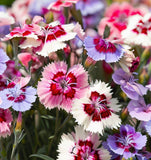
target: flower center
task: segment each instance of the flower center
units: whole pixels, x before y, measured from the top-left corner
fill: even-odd
[[[75,93],[75,91],[76,93],[75,88],[77,84],[77,80],[73,73],[71,71],[68,75],[67,73],[67,77],[62,71],[58,72],[54,75],[54,76],[52,80],[53,80],[53,84],[52,82],[50,86],[50,91],[51,91],[53,95],[59,95],[61,94],[65,96],[65,98],[70,98],[70,99],[74,98]]]
[[[115,53],[116,52],[116,48],[115,45],[110,42],[103,40],[104,39],[95,38],[94,40],[95,48],[97,51],[101,53],[102,52],[106,53],[110,52],[111,53]]]
[[[131,134],[127,135],[122,137],[121,138],[118,134],[117,139],[116,145],[121,148],[122,148],[126,149],[124,150],[128,152],[130,151],[131,152],[135,152],[135,143],[133,139],[133,134]]]
[[[47,25],[44,29],[44,33],[46,37],[45,41],[46,39],[46,42],[54,40],[62,36],[66,35],[66,33],[64,29],[63,29],[61,25],[57,25],[53,27],[54,26],[49,26]]]
[[[107,100],[105,95],[103,94],[100,95],[98,92],[94,91],[95,92],[91,92],[90,100],[91,98],[91,104],[84,104],[84,111],[90,116],[92,116],[92,120],[95,121],[101,121],[101,119],[103,119],[108,118],[111,114],[112,111],[107,107]]]
[[[10,84],[6,87],[9,88],[9,94],[6,95],[8,100],[11,101],[18,102],[22,102],[25,98],[25,93],[24,95],[25,89],[22,88],[22,90],[19,85],[14,86],[14,88],[12,88],[13,84]]]
[[[70,153],[74,154],[74,160],[88,160],[91,156],[91,159],[96,160],[100,160],[99,155],[97,150],[96,152],[93,148],[93,143],[90,141],[86,140],[84,141],[80,140],[77,145],[76,143],[74,148],[73,146],[72,152]]]
[[[148,19],[150,20],[143,22],[145,21],[140,20],[137,25],[132,31],[136,33],[137,34],[143,34],[147,35],[149,33],[147,32],[151,30],[151,18]]]

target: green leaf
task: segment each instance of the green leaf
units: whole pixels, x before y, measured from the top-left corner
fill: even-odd
[[[40,158],[44,160],[54,160],[54,159],[45,155],[41,154],[33,154],[29,156],[31,157],[35,157]]]
[[[110,28],[107,24],[105,27],[105,29],[103,35],[103,37],[104,39],[109,37],[110,33]]]

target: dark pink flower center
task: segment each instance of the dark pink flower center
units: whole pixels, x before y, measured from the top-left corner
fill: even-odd
[[[137,34],[143,34],[147,35],[148,33],[151,29],[151,17],[149,20],[144,22],[141,20],[139,21],[137,25],[132,31],[136,33]]]
[[[45,29],[47,33],[47,35],[46,42],[50,41],[55,40],[55,39],[60,37],[66,35],[66,33],[64,29],[63,29],[61,25],[58,25],[53,27],[51,26],[46,26]]]
[[[107,107],[107,100],[105,95],[103,94],[100,95],[98,92],[94,91],[95,92],[91,92],[91,94],[90,99],[92,103],[90,104],[84,104],[84,111],[90,116],[92,116],[92,120],[95,121],[101,121],[101,119],[103,119],[108,118],[111,114],[112,111]]]
[[[124,149],[124,152],[128,152],[135,153],[136,149],[135,151],[135,146],[136,144],[133,139],[133,134],[129,134],[125,133],[127,134],[122,136],[122,138],[118,133],[116,136],[116,143],[117,147]]]
[[[110,42],[103,40],[104,39],[95,38],[94,40],[95,48],[98,52],[102,53],[102,52],[107,53],[111,52],[109,53],[115,53],[116,52],[116,48],[115,45]]]
[[[77,84],[77,79],[71,71],[70,73],[66,75],[61,71],[60,71],[58,72],[54,75],[54,76],[52,80],[53,81],[50,86],[50,90],[52,93],[52,94],[56,96],[56,95],[60,95],[61,94],[65,96],[66,98],[70,98],[70,99],[74,98],[76,92],[75,88]]]
[[[99,156],[98,151],[93,149],[93,143],[91,141],[87,140],[83,141],[81,140],[78,142],[79,143],[74,145],[77,146],[73,148],[71,153],[74,154],[74,160],[84,160],[89,159],[90,156],[92,158],[90,159],[97,160],[101,160]],[[75,150],[76,147],[76,151]]]
[[[17,102],[15,103],[20,102],[21,102],[25,100],[26,97],[24,93],[26,91],[25,88],[24,88],[17,90],[13,90],[13,87],[12,86],[14,85],[13,82],[11,83],[6,87],[9,88],[10,88],[10,91],[9,90],[10,93],[5,96],[7,96],[7,100]],[[11,87],[12,89],[11,91]]]

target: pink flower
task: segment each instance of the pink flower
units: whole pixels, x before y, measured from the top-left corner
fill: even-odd
[[[61,10],[62,7],[69,7],[73,4],[71,3],[76,3],[79,1],[77,0],[58,0],[55,2],[51,3],[48,7],[48,9],[57,10],[57,11]]]
[[[24,49],[27,48],[31,48],[33,47],[35,52],[40,55],[45,56],[43,57],[49,56],[49,54],[58,50],[66,47],[66,45],[65,41],[67,41],[73,39],[76,35],[76,33],[72,31],[74,29],[74,25],[72,24],[66,24],[62,25],[58,22],[60,21],[55,21],[51,23],[46,25],[45,27],[42,27],[36,24],[28,24],[30,25],[24,24],[24,26],[22,28],[18,27],[14,28],[4,39],[5,40],[11,39],[17,37],[19,37],[24,38],[19,46],[19,47]]]
[[[15,22],[14,18],[7,13],[3,12],[0,12],[0,26],[9,25],[15,23]]]
[[[8,109],[5,110],[0,108],[0,137],[3,136],[1,137],[6,137],[6,136],[11,134],[11,133],[10,129],[12,120],[13,120],[10,110]]]
[[[67,73],[67,64],[64,62],[54,62],[45,67],[43,73],[42,72],[43,77],[42,77],[41,81],[39,81],[37,89],[38,95],[41,102],[47,108],[51,109],[55,107],[63,108],[64,109],[69,112],[71,110],[72,104],[71,104],[74,99],[83,97],[87,90],[88,82],[88,77],[87,73],[84,69],[80,64],[72,66]]]
[[[30,4],[33,0],[15,0],[13,4],[12,3],[12,7],[8,10],[9,14],[13,16],[14,17],[16,21],[21,23],[25,22],[25,20],[30,18],[30,16],[28,12],[29,8],[28,8]]]
[[[99,24],[98,29],[100,35],[103,35],[105,27],[107,24],[110,28],[110,34],[109,38],[112,39],[116,39],[121,38],[121,34],[120,32],[125,29],[126,29],[127,25],[127,18],[132,15],[136,15],[137,14],[142,15],[144,14],[142,10],[134,8],[128,3],[124,2],[126,3],[118,4],[120,3],[114,3],[109,7],[106,10],[104,18],[102,18]]]
[[[26,68],[27,67],[30,66],[27,64],[31,61],[32,61],[31,70],[31,72],[35,72],[38,68],[42,66],[43,62],[42,64],[43,60],[43,57],[39,56],[35,54],[32,54],[28,52],[25,52],[18,54],[18,58]]]

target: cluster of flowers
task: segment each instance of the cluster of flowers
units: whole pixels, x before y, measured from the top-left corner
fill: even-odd
[[[151,13],[145,2],[140,6],[133,7],[131,4],[125,2],[121,3],[113,3],[109,6],[102,0],[57,0],[53,1],[47,0],[44,2],[33,0],[16,0],[8,10],[2,6],[0,9],[0,31],[1,29],[0,53],[0,136],[5,137],[12,134],[12,124],[13,119],[12,112],[16,111],[20,113],[30,110],[36,100],[40,102],[44,107],[50,110],[56,108],[64,110],[73,117],[77,124],[75,131],[70,134],[63,134],[58,148],[57,160],[100,160],[137,158],[142,160],[151,158],[151,154],[146,145],[151,134],[151,100],[144,97],[151,93],[151,81],[150,77],[143,83],[138,79],[144,72],[150,76],[151,66],[151,58],[150,54],[151,42]],[[110,83],[104,82],[100,79],[94,79],[90,69],[94,67],[95,72],[99,74],[104,70],[105,76],[111,74]],[[123,115],[132,120],[133,123],[125,123]],[[99,63],[103,64],[101,70],[95,67]],[[108,129],[106,140],[101,139],[104,135]],[[122,92],[121,98],[117,97],[118,92]],[[62,13],[66,10],[66,15]],[[138,129],[138,124],[142,130]],[[79,9],[81,13],[79,18]],[[20,13],[16,12],[17,8]],[[101,16],[104,12],[104,17]]]

